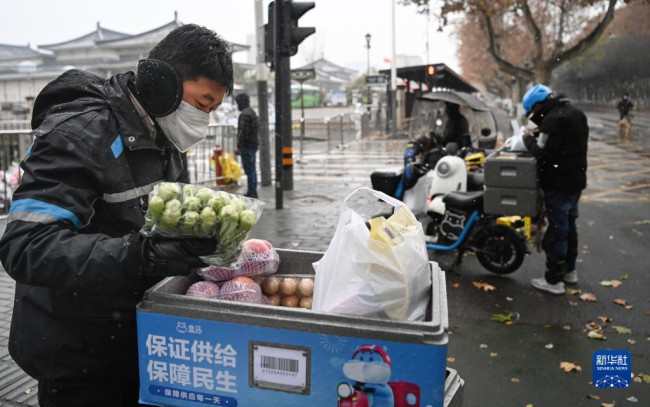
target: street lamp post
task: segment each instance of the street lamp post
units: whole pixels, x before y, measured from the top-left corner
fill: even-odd
[[[369,76],[370,72],[370,60],[369,62],[370,48],[371,34],[367,33],[365,36],[367,52],[367,77]],[[367,85],[367,90],[368,94],[367,98],[368,108],[367,106],[368,112],[370,115],[371,105],[371,90],[370,85]]]

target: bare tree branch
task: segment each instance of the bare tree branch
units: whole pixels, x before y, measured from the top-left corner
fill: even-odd
[[[529,69],[517,66],[501,57],[497,48],[494,29],[490,18],[484,10],[481,10],[485,23],[486,31],[485,35],[488,42],[488,50],[501,69],[505,72],[518,77],[533,78],[533,71]]]
[[[562,38],[564,34],[564,21],[566,10],[566,0],[562,0],[558,7],[560,11],[557,33],[552,54],[553,55],[557,54],[561,50],[563,46],[563,42]]]
[[[561,50],[554,54],[544,63],[547,70],[551,71],[556,67],[566,61],[576,57],[593,45],[600,37],[609,23],[612,21],[617,0],[609,0],[609,5],[604,17],[592,31],[592,32],[571,48],[565,51]]]
[[[522,7],[526,24],[532,33],[534,37],[534,41],[535,47],[533,57],[532,55],[533,60],[538,60],[543,58],[543,39],[542,34],[539,28],[535,22],[529,7],[527,0],[519,0],[519,3]]]

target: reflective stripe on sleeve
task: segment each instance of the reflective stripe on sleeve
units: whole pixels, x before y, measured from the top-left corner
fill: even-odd
[[[76,228],[80,228],[84,225],[75,214],[68,210],[53,204],[34,199],[29,198],[12,201],[9,213],[8,221],[20,220],[43,223],[52,223],[57,221],[66,220],[70,221]]]
[[[162,181],[157,181],[148,185],[137,187],[133,189],[117,193],[108,194],[104,194],[102,198],[105,201],[111,203],[116,203],[125,202],[129,200],[135,199],[148,194],[153,190],[156,184],[163,182]]]

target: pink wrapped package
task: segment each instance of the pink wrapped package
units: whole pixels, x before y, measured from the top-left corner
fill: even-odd
[[[220,292],[220,288],[216,283],[209,281],[200,281],[191,285],[187,290],[186,295],[195,297],[208,298],[218,298]]]
[[[232,301],[260,304],[262,303],[262,294],[261,287],[254,281],[248,277],[240,276],[241,277],[236,277],[224,283],[217,298]]]
[[[243,243],[242,250],[234,267],[224,267],[212,265],[206,267],[198,270],[198,274],[203,278],[210,281],[225,281],[235,277],[244,276],[256,276],[272,274],[276,272],[279,266],[280,260],[278,253],[268,241],[260,239],[250,239]]]

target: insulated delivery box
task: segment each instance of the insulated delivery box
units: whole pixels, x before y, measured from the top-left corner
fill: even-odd
[[[499,151],[487,157],[484,166],[484,183],[485,187],[484,202],[484,212],[488,214],[503,215],[535,216],[541,211],[541,196],[538,184],[537,161],[530,153]]]
[[[451,382],[450,370],[446,370],[448,316],[444,273],[431,261],[432,293],[425,321],[404,321],[321,313],[305,309],[261,305],[185,296],[185,291],[198,277],[192,276],[167,278],[147,291],[137,310],[138,340],[141,402],[172,406],[328,406],[348,407],[393,406],[441,406],[458,405],[458,398],[462,397],[462,385],[455,371]],[[313,277],[313,263],[321,258],[324,253],[278,249],[280,260],[277,276]]]

